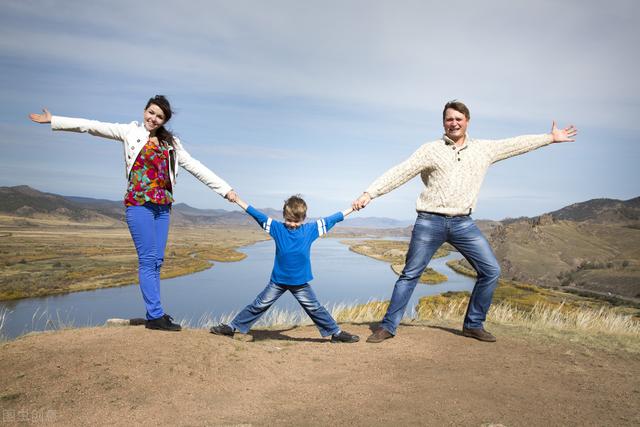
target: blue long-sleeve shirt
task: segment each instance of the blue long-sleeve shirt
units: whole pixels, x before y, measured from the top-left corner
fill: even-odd
[[[285,285],[304,285],[313,279],[311,268],[310,251],[312,243],[319,237],[327,233],[336,223],[345,219],[341,211],[312,223],[306,223],[295,229],[287,228],[284,223],[274,220],[250,205],[246,210],[274,240],[276,247],[276,253],[271,278],[274,283]]]

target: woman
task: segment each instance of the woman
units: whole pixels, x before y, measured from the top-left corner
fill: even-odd
[[[83,119],[54,116],[44,108],[42,114],[30,114],[31,120],[37,123],[51,123],[52,130],[82,132],[123,142],[126,175],[128,184],[124,199],[128,227],[138,254],[138,270],[140,286],[146,307],[146,328],[153,329],[175,331],[181,330],[180,325],[173,323],[173,318],[164,312],[160,300],[160,270],[163,262],[169,227],[171,206],[178,164],[206,185],[231,202],[236,202],[237,195],[227,183],[187,153],[180,142],[165,126],[172,116],[172,111],[168,101],[163,95],[157,95],[148,101],[143,113],[143,124],[134,121],[128,124],[107,123]]]

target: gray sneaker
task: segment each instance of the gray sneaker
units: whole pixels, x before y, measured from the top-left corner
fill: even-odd
[[[224,324],[219,324],[219,325],[211,327],[210,332],[217,335],[221,335],[231,337],[235,336],[234,335],[234,329],[228,325]]]
[[[337,334],[333,334],[331,338],[331,342],[336,343],[354,343],[359,341],[359,336],[351,334],[345,331],[341,331]]]

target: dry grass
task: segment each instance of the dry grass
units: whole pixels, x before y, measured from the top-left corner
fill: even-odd
[[[515,304],[504,301],[492,305],[487,321],[499,324],[524,326],[533,329],[544,330],[551,329],[596,334],[600,333],[640,338],[640,321],[629,314],[620,313],[616,308],[603,306],[598,308],[574,307],[565,304],[553,305],[537,302],[529,309],[524,309]],[[468,301],[468,293],[450,293],[445,295],[421,298],[416,310],[419,320],[452,321],[459,321],[464,316]]]

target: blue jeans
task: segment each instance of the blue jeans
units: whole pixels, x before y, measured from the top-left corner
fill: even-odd
[[[245,307],[233,320],[230,325],[237,330],[243,333],[247,333],[251,327],[272,304],[286,291],[290,291],[303,308],[306,313],[313,321],[318,328],[323,337],[338,333],[340,329],[335,321],[330,314],[319,302],[313,290],[309,284],[299,285],[281,285],[270,281],[266,287],[256,298],[253,303]]]
[[[469,301],[463,325],[467,328],[480,328],[485,320],[501,272],[500,267],[487,240],[475,224],[471,216],[449,217],[419,212],[413,231],[406,258],[406,263],[401,275],[395,284],[389,307],[380,326],[394,335],[403,316],[407,305],[419,279],[437,249],[445,242],[450,243],[464,256],[477,272],[477,279]]]
[[[140,288],[146,307],[146,316],[149,320],[158,318],[164,315],[160,300],[160,272],[164,259],[164,254],[168,236],[170,217],[170,205],[159,205],[151,203],[146,203],[141,206],[127,206],[126,211],[126,219],[138,256],[138,272]]]

